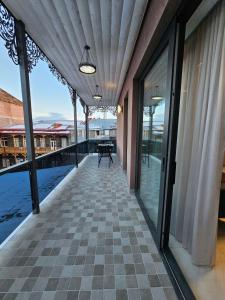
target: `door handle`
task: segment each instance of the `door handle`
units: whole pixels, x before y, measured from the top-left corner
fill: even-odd
[[[164,172],[165,170],[165,157],[163,157],[162,160],[162,164],[161,171]]]
[[[171,177],[171,184],[174,185],[175,184],[176,170],[176,161],[173,161],[172,164],[171,168],[172,168],[171,174],[172,172]]]

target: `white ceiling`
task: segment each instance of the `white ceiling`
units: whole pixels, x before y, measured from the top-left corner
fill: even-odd
[[[15,17],[23,21],[27,31],[43,51],[81,97],[88,105],[96,105],[96,101],[92,99],[96,83],[100,86],[103,94],[102,105],[116,105],[130,60],[138,34],[148,0],[15,0],[3,0],[4,4],[8,7]],[[91,47],[91,54],[97,67],[97,72],[93,75],[84,75],[79,72],[78,65],[80,62],[85,43]]]

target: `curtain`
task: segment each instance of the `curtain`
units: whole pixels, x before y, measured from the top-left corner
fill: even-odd
[[[174,236],[190,254],[192,258],[192,262],[197,265],[211,266],[214,264],[217,233],[219,198],[221,178],[225,145],[225,0],[223,0],[209,14],[185,42],[183,66],[179,123],[176,158],[177,168],[173,197],[172,215],[171,222],[171,231]]]

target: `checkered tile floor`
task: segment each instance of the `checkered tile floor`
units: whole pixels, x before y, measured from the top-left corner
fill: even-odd
[[[34,300],[45,299],[73,300],[77,299],[84,300],[90,299],[95,300],[107,299],[124,300],[153,299],[161,300],[168,299],[175,300],[176,296],[150,233],[134,195],[129,192],[124,174],[115,158],[114,164],[108,169],[107,159],[103,159],[98,170],[97,165],[97,156],[88,156],[78,170],[72,172],[69,179],[51,200],[46,201],[41,208],[41,214],[29,218],[16,234],[8,241],[0,251],[0,299],[9,300],[18,299],[25,300],[30,299]]]

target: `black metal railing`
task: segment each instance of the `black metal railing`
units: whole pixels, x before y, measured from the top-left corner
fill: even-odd
[[[117,149],[116,138],[114,137],[110,137],[112,138],[96,139],[89,139],[88,143],[89,149],[89,153],[96,153],[97,151],[97,145],[101,143],[105,144],[109,143],[114,145],[113,150],[112,148],[112,153],[116,153]]]
[[[0,243],[6,239],[9,235],[32,211],[32,201],[30,181],[31,161],[26,161],[0,170],[0,192],[1,190],[0,199]],[[37,174],[37,187],[40,203],[57,186],[74,167],[78,167],[80,162],[90,153],[98,152],[96,148],[98,143],[114,143],[114,148],[113,152],[116,152],[116,139],[102,139],[100,140],[90,140],[81,142],[40,156],[35,159],[36,165],[35,163]]]
[[[26,161],[10,167],[0,170],[0,189],[1,193],[0,198],[0,243],[6,239],[10,234],[32,211],[32,203],[30,181],[31,161]],[[62,180],[74,167],[78,167],[79,163],[88,155],[88,140],[74,145],[72,145],[50,153],[40,156],[36,158],[37,181],[39,197],[40,203]]]
[[[142,154],[145,155],[151,155],[159,159],[161,159],[162,147],[162,141],[147,140],[143,140],[142,143]]]

